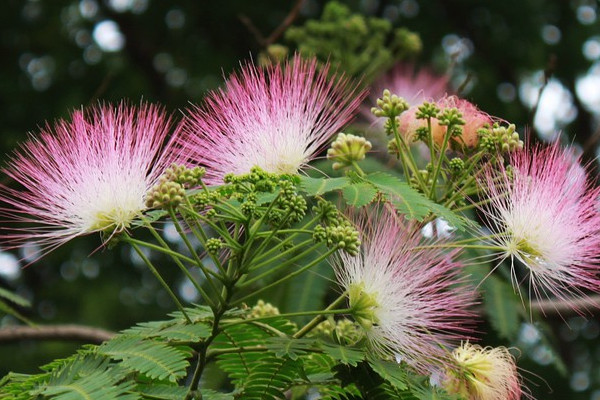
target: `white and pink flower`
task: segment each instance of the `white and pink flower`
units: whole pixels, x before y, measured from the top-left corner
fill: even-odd
[[[224,88],[210,93],[201,105],[191,109],[180,127],[181,137],[179,141],[183,163],[199,164],[207,168],[205,180],[208,184],[219,184],[227,173],[241,174],[249,172],[254,165],[268,172],[295,174],[319,153],[326,145],[350,120],[365,94],[346,78],[332,74],[328,65],[319,65],[315,59],[305,60],[296,56],[288,62],[261,68],[249,63],[238,73],[230,76]]]

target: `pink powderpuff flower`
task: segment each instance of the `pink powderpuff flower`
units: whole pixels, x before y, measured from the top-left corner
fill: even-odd
[[[473,104],[466,100],[458,98],[457,96],[446,96],[435,102],[441,112],[446,109],[455,108],[460,112],[465,123],[462,127],[462,136],[451,139],[469,148],[473,148],[478,144],[479,140],[478,130],[486,126],[492,126],[494,121],[489,115],[481,111]],[[419,106],[413,106],[399,116],[399,133],[408,140],[412,140],[418,128],[427,126],[427,121],[422,119],[417,119],[416,116]],[[437,118],[432,118],[432,137],[435,144],[442,146],[447,127],[439,124]]]
[[[230,76],[224,88],[210,93],[202,105],[192,108],[180,127],[181,134],[180,141],[182,163],[202,164],[206,169],[205,181],[209,184],[220,184],[227,173],[241,174],[250,172],[252,167],[257,166],[268,172],[295,174],[319,153],[330,139],[350,120],[365,94],[356,85],[345,78],[331,73],[328,65],[318,65],[316,59],[305,60],[296,55],[291,61],[262,68],[249,63],[243,66],[241,72]]]
[[[371,87],[371,90],[366,102],[361,106],[360,113],[363,118],[382,131],[384,125],[385,119],[372,115],[371,108],[376,104],[377,100],[382,94],[385,89],[389,89],[391,93],[403,98],[412,106],[418,106],[427,101],[436,101],[447,94],[449,82],[449,76],[445,75],[437,75],[430,69],[425,67],[418,69],[415,65],[408,63],[402,63],[397,65],[374,82]]]
[[[475,301],[475,294],[473,289],[463,284],[460,278],[461,265],[452,260],[457,251],[448,253],[436,246],[417,247],[423,242],[419,227],[409,225],[393,211],[386,206],[354,219],[362,236],[362,251],[357,257],[342,253],[334,260],[333,264],[337,278],[348,296],[352,316],[362,328],[371,349],[380,356],[400,359],[422,373],[449,363],[449,352],[443,347],[464,340],[471,331],[475,313],[470,310]]]
[[[495,233],[489,243],[502,250],[502,260],[510,258],[512,282],[521,295],[514,261],[518,259],[526,268],[530,299],[554,296],[568,303],[576,298],[585,296],[581,289],[599,292],[600,282],[597,276],[599,270],[600,252],[600,223],[599,202],[600,188],[594,188],[588,180],[584,169],[568,148],[563,149],[557,143],[547,147],[536,147],[529,151],[519,151],[511,154],[510,167],[488,168],[480,182],[490,201],[489,205],[479,207],[486,217]],[[571,304],[574,310],[579,311],[577,305]]]
[[[518,372],[514,356],[504,347],[483,347],[466,342],[453,351],[452,355],[455,365],[445,371],[445,380],[441,383],[449,393],[459,395],[461,399],[476,400],[520,400],[523,392],[521,385],[521,378]]]
[[[88,110],[73,112],[71,121],[59,120],[51,127],[48,123],[38,135],[32,137],[16,152],[3,171],[22,187],[18,188],[1,187],[0,202],[6,204],[0,210],[0,214],[10,222],[18,225],[3,228],[0,240],[15,248],[30,243],[39,248],[33,258],[38,258],[75,237],[94,232],[102,232],[111,235],[127,228],[135,217],[145,210],[145,196],[171,162],[168,156],[169,152],[161,153],[163,143],[169,131],[170,121],[162,109],[156,106],[142,103],[138,108],[121,103],[119,106],[99,105]]]

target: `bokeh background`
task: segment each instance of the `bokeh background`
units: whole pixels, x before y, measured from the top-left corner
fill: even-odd
[[[46,122],[67,116],[75,109],[102,101],[160,102],[177,119],[187,104],[200,101],[206,91],[216,87],[242,61],[257,57],[263,46],[253,28],[266,37],[277,28],[295,6],[296,1],[198,0],[3,0],[0,17],[0,162],[3,166],[9,153]],[[556,140],[574,144],[595,172],[600,131],[600,39],[599,2],[590,0],[514,0],[492,1],[359,0],[343,2],[354,12],[386,19],[396,27],[405,27],[421,36],[422,50],[415,62],[452,75],[451,86],[488,113],[516,124],[520,132],[528,132],[530,142]],[[0,285],[31,300],[33,307],[19,310],[35,322],[48,324],[75,323],[117,331],[146,320],[163,318],[174,307],[136,255],[124,247],[97,251],[100,239],[96,236],[75,240],[25,269],[33,249],[13,252],[0,248]],[[584,318],[573,314],[549,315],[544,324],[522,323],[519,334],[511,344],[499,339],[484,323],[480,330],[489,332],[483,343],[519,346],[522,372],[537,399],[600,399],[600,325],[592,312]],[[21,341],[17,343],[0,343],[0,376],[12,370],[32,374],[40,364],[73,353],[78,343]],[[198,301],[197,293],[175,270],[169,269],[168,260],[156,260],[186,302]],[[320,17],[325,1],[304,0],[292,25],[302,25],[306,20]],[[14,317],[0,315],[0,327],[16,323]],[[175,241],[177,235],[169,225],[164,227],[165,238]],[[0,177],[2,184],[12,184],[6,177]],[[293,46],[280,36],[279,43]]]

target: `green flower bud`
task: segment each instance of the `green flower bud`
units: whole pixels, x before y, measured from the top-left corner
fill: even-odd
[[[219,238],[211,238],[206,241],[206,250],[211,254],[218,254],[218,252],[222,249],[224,245],[223,241]]]
[[[409,108],[409,104],[402,98],[396,95],[391,93],[387,88],[383,92],[383,96],[377,100],[377,107],[372,108],[372,112],[375,116],[380,117],[396,118],[396,117]]]
[[[369,151],[372,147],[371,143],[364,138],[350,134],[339,133],[336,139],[332,144],[330,149],[327,152],[327,159],[335,161],[332,168],[335,170],[352,165],[355,162],[363,160],[367,151]]]
[[[258,300],[257,304],[253,307],[250,313],[250,318],[257,318],[271,316],[275,316],[280,314],[279,309],[271,304],[262,300]]]
[[[146,206],[149,208],[162,208],[164,209],[175,208],[182,202],[185,197],[185,190],[182,184],[168,180],[163,176],[159,181],[149,192],[146,199]]]
[[[318,203],[312,209],[315,214],[319,215],[321,222],[327,225],[334,225],[339,223],[339,214],[338,210],[333,203],[323,199],[319,199]]]

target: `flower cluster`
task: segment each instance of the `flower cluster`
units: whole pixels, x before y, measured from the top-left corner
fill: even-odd
[[[516,287],[521,280],[517,270],[516,260],[526,267],[530,294],[538,298],[553,296],[568,301],[585,294],[582,289],[599,291],[600,281],[597,276],[599,270],[600,252],[600,222],[599,201],[600,189],[592,187],[584,170],[569,149],[562,149],[557,143],[546,148],[538,147],[513,153],[510,158],[510,169],[502,166],[488,168],[480,182],[491,203],[481,207],[495,233],[490,244],[497,246],[510,261],[512,279]]]
[[[22,187],[18,189],[3,187],[0,196],[0,200],[9,206],[2,209],[2,215],[13,222],[29,224],[26,228],[9,228],[2,236],[2,240],[17,247],[29,242],[40,245],[37,258],[75,237],[93,232],[106,232],[109,236],[128,228],[133,220],[145,209],[145,202],[148,192],[173,160],[172,155],[174,151],[171,142],[163,146],[170,129],[170,120],[161,108],[143,103],[136,107],[123,103],[118,106],[100,105],[85,111],[75,111],[70,121],[60,120],[53,126],[47,125],[40,134],[25,143],[3,171]]]
[[[295,174],[320,152],[326,144],[352,117],[364,94],[343,77],[330,73],[328,65],[317,66],[316,60],[305,60],[296,55],[289,63],[272,65],[262,69],[250,64],[245,65],[240,73],[231,75],[224,88],[209,94],[202,105],[191,109],[180,127],[179,143],[183,163],[200,164],[207,168],[206,183],[219,185],[227,173],[241,174],[248,173],[253,166],[257,166],[270,173],[284,173]]]
[[[363,329],[371,348],[378,354],[387,357],[398,357],[419,371],[429,371],[434,364],[448,362],[444,346],[463,339],[472,331],[473,312],[468,308],[474,303],[474,292],[467,286],[460,284],[461,265],[452,259],[455,253],[448,254],[438,248],[415,250],[421,243],[421,232],[386,207],[381,207],[368,215],[354,217],[362,236],[363,243],[360,255],[341,254],[334,264],[336,275],[341,285],[347,293],[353,316]]]

